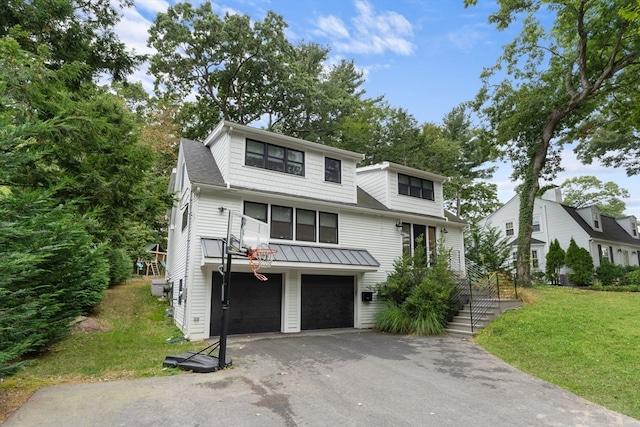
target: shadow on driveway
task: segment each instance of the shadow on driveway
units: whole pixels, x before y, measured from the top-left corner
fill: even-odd
[[[446,337],[413,337],[389,335],[366,331],[349,330],[289,335],[274,335],[229,338],[227,354],[233,359],[233,368],[206,374],[189,373],[185,375],[103,383],[52,386],[38,391],[3,424],[7,427],[20,426],[209,426],[221,424],[235,426],[607,426],[640,426],[639,421],[602,408],[562,389],[516,370],[469,341]]]

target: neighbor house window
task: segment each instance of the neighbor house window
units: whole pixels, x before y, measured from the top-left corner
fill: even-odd
[[[324,243],[338,243],[338,215],[333,213],[319,212],[319,242]]]
[[[271,206],[271,238],[293,240],[293,208],[289,207],[277,206]]]
[[[296,209],[296,240],[305,241],[316,241],[316,212],[314,211],[302,209]]]
[[[505,223],[505,232],[506,236],[513,236],[514,234],[514,226],[513,222],[510,221]]]
[[[538,251],[536,250],[532,250],[531,253],[531,262],[532,268],[536,269],[539,268],[539,264]]]
[[[325,160],[325,181],[337,183],[341,183],[341,161],[339,160],[326,157]]]
[[[538,232],[541,230],[540,221],[540,217],[538,216],[534,216],[533,219],[533,232]]]
[[[267,210],[268,206],[267,204],[250,202],[244,202],[244,215],[248,216],[263,222],[267,223]]]
[[[246,145],[245,164],[249,166],[253,166],[275,171],[282,172],[295,175],[304,176],[304,153],[301,151],[249,139],[246,139]]]
[[[404,195],[430,200],[434,200],[434,185],[433,181],[409,176],[402,174],[398,174],[398,193]]]
[[[187,205],[184,210],[182,214],[182,230],[184,230],[188,224],[189,214],[189,205]]]

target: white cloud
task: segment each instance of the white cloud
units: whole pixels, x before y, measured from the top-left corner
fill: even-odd
[[[317,33],[322,35],[339,38],[349,38],[349,33],[343,22],[338,18],[334,16],[329,16],[325,17],[320,17],[317,23],[319,30]]]
[[[451,31],[447,33],[445,37],[448,42],[463,51],[469,52],[475,48],[480,43],[484,41],[484,35],[478,28],[478,26],[465,26],[455,31]]]
[[[392,11],[376,12],[370,3],[364,0],[356,0],[355,5],[358,14],[351,20],[354,26],[351,30],[338,18],[332,15],[320,18],[316,24],[318,28],[316,34],[323,35],[332,39],[332,45],[338,52],[368,54],[380,54],[388,51],[403,55],[408,55],[413,53],[415,46],[410,40],[413,35],[413,28],[410,22],[402,15]]]

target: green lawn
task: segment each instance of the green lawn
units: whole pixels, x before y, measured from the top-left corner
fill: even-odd
[[[555,384],[604,407],[640,419],[640,293],[599,292],[558,287],[542,287],[531,290],[535,303],[524,305],[521,309],[505,313],[477,335],[476,342],[495,355],[517,368],[532,375]]]
[[[177,369],[167,369],[162,366],[165,356],[195,350],[200,350],[208,345],[203,342],[184,342],[169,344],[166,339],[182,337],[181,333],[170,321],[166,314],[168,303],[150,295],[150,280],[131,280],[126,283],[108,289],[106,297],[83,331],[76,332],[41,356],[31,361],[22,371],[0,383],[0,423],[35,391],[39,388],[57,384],[101,381],[176,374],[185,372]]]

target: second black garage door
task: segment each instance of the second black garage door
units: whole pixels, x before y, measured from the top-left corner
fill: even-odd
[[[301,329],[306,330],[312,329],[345,328],[354,327],[354,276],[305,275],[301,275]]]
[[[251,273],[233,273],[231,278],[229,298],[229,334],[243,334],[265,332],[281,332],[282,274],[265,274],[269,280],[264,282],[259,280]],[[222,276],[214,270],[213,275],[210,332],[210,336],[219,336],[221,320],[221,292]]]

